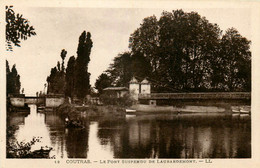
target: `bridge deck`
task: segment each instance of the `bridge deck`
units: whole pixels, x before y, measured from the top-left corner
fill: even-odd
[[[143,94],[139,94],[138,97],[140,99],[144,99],[148,100],[153,99],[153,100],[160,99],[249,99],[247,100],[251,99],[251,92],[207,92],[205,93],[159,93]]]

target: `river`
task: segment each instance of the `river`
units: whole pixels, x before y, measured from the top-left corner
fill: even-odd
[[[81,118],[83,121],[85,128],[65,128],[64,119],[53,112],[43,113],[38,113],[35,105],[30,105],[31,110],[29,114],[23,113],[11,113],[7,123],[10,125],[15,125],[19,127],[14,136],[17,140],[28,142],[34,137],[41,137],[41,142],[35,144],[32,149],[38,149],[42,146],[48,146],[54,148],[49,155],[57,158],[83,158],[94,159],[133,158],[251,158],[251,117],[247,115],[204,114],[170,114],[134,115],[123,117],[88,117],[82,114]]]

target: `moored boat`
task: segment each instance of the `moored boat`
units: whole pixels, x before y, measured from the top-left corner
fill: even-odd
[[[65,120],[65,124],[66,128],[85,128],[79,120],[69,120],[67,117]]]
[[[251,110],[251,107],[249,106],[234,106],[236,107],[231,107],[232,112],[235,113],[246,114],[250,114]]]
[[[251,110],[251,107],[249,106],[244,106],[240,108],[240,113],[246,114],[250,114]]]
[[[134,109],[126,109],[126,113],[129,114],[135,114],[136,112],[136,110]]]
[[[45,107],[43,106],[38,106],[37,109],[38,112],[43,112],[45,109]]]

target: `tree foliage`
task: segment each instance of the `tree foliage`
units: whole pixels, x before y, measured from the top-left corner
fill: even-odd
[[[102,73],[98,78],[96,81],[95,86],[95,87],[98,91],[99,94],[102,94],[103,89],[108,87],[112,86],[112,81],[110,77],[107,73]]]
[[[130,35],[129,44],[130,52],[119,54],[114,60],[107,71],[114,86],[127,86],[130,79],[134,76],[142,79],[146,77],[153,82],[153,89],[155,92],[189,91],[251,91],[251,62],[250,41],[240,35],[234,28],[228,29],[224,35],[217,24],[210,23],[205,17],[201,17],[197,12],[185,12],[182,10],[174,10],[171,12],[164,11],[158,20],[155,16],[145,17],[139,27]]]
[[[221,45],[220,52],[219,56],[220,54],[221,63],[219,64],[222,76],[222,81],[217,81],[217,82],[222,84],[225,90],[232,91],[240,90],[238,91],[247,90],[251,90],[251,54],[249,46],[250,42],[245,38],[240,35],[236,29],[230,27],[222,37],[220,45]]]
[[[88,32],[84,31],[80,36],[78,45],[76,62],[75,71],[76,78],[75,79],[75,85],[76,91],[75,91],[78,98],[83,98],[88,94],[90,93],[90,74],[88,71],[88,64],[90,60],[90,57],[91,49],[93,45],[93,43],[91,39],[91,34]]]
[[[66,86],[65,95],[70,97],[74,97],[73,96],[75,92],[75,83],[76,79],[75,72],[75,65],[76,63],[74,55],[73,57],[72,55],[69,59],[66,70]]]
[[[19,14],[20,13],[16,14],[13,9],[13,6],[6,6],[6,33],[7,51],[12,51],[13,46],[12,45],[20,47],[20,44],[21,40],[27,40],[27,38],[32,36],[36,35],[36,33],[34,27],[29,25],[29,21],[27,19],[23,18],[23,15]]]
[[[76,97],[81,99],[85,98],[87,94],[90,94],[90,84],[89,82],[90,74],[88,71],[88,64],[90,60],[90,56],[91,50],[93,43],[91,39],[91,35],[88,31],[88,33],[85,31],[80,35],[79,40],[77,52],[77,57],[71,56],[68,61],[66,69],[65,70],[64,61],[66,57],[67,53],[68,52],[64,49],[62,50],[60,56],[62,60],[62,64],[58,61],[56,67],[52,68],[50,74],[47,78],[48,88],[47,93],[50,94],[64,94],[67,96],[72,98],[76,96]]]
[[[65,90],[66,83],[65,82],[65,68],[63,67],[64,65],[64,60],[66,56],[67,53],[68,52],[63,49],[61,52],[62,64],[62,69],[60,66],[60,62],[58,61],[56,66],[55,67],[51,69],[51,73],[50,74],[47,78],[48,88],[47,93],[50,94],[64,94]]]
[[[7,84],[6,82],[7,91],[7,95],[10,94],[19,94],[20,92],[21,84],[20,80],[20,76],[17,71],[15,63],[14,65],[13,65],[11,70],[10,70],[8,61],[6,59],[6,78]]]
[[[127,86],[128,83],[131,78],[132,71],[131,66],[131,55],[129,52],[125,52],[125,53],[120,54],[116,57],[114,58],[113,65],[112,63],[107,71],[112,79],[111,80],[113,81],[112,85],[117,86]]]

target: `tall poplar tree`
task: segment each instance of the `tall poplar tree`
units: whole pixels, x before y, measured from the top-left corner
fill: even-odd
[[[88,71],[88,64],[90,60],[90,57],[91,49],[93,45],[93,43],[91,39],[91,34],[88,32],[84,31],[80,36],[79,38],[79,42],[77,50],[76,66],[75,71],[76,74],[75,89],[77,97],[82,99],[83,98],[88,94],[90,93],[90,82],[89,84],[90,78],[90,74]]]
[[[65,95],[70,97],[72,98],[74,97],[75,87],[75,65],[76,63],[74,55],[73,57],[72,55],[69,59],[66,70],[66,79],[65,77],[66,82]]]

